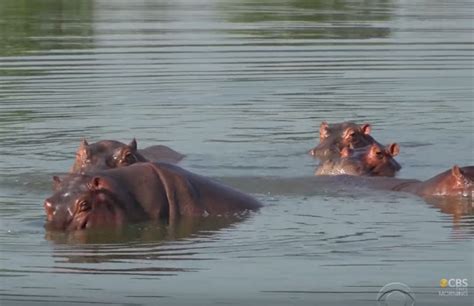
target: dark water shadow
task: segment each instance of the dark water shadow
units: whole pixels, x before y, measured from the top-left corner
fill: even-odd
[[[68,263],[91,263],[114,262],[125,262],[141,260],[213,260],[208,257],[194,257],[200,250],[207,247],[199,244],[203,242],[212,242],[220,240],[216,235],[222,230],[236,226],[248,218],[252,213],[248,212],[231,216],[211,216],[199,218],[182,218],[172,225],[165,222],[150,222],[130,225],[118,228],[72,231],[74,232],[62,232],[46,230],[45,238],[53,243],[53,256],[57,262]]]
[[[27,1],[3,0],[0,3],[0,38],[2,42],[0,45],[0,56],[10,56],[21,55],[31,51],[38,51],[56,49],[79,49],[90,48],[93,43],[93,29],[92,25],[94,8],[92,0],[72,1],[62,0]],[[1,69],[0,76],[11,75],[9,70]],[[15,71],[12,75],[17,75],[21,73],[29,75],[26,71]]]
[[[178,240],[195,236],[204,237],[209,236],[222,229],[233,225],[246,219],[252,213],[243,213],[230,216],[213,216],[193,218],[181,218],[174,224],[169,224],[164,221],[152,221],[144,223],[132,224],[121,227],[101,229],[91,229],[68,232],[58,231],[46,229],[45,238],[57,244],[82,244],[86,245],[101,244],[130,244]]]
[[[347,0],[335,1],[318,0],[256,1],[242,0],[222,3],[220,7],[222,13],[230,23],[257,24],[267,23],[272,26],[249,29],[230,30],[230,31],[272,39],[278,38],[293,39],[363,39],[388,37],[391,29],[385,23],[392,19],[394,3],[390,0],[380,0],[360,1],[356,3]],[[286,30],[275,31],[275,25],[284,24]],[[290,23],[298,23],[302,25],[296,26]]]
[[[462,232],[469,235],[474,235],[474,204],[471,198],[440,197],[439,197],[433,197],[429,198],[424,198],[425,202],[433,208],[438,210],[442,213],[451,216],[452,220],[452,226],[454,230]]]

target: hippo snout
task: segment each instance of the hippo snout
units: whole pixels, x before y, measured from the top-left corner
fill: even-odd
[[[53,217],[55,212],[55,208],[53,204],[47,199],[46,199],[43,206],[44,206],[45,211],[47,216],[48,221],[51,221]]]
[[[392,159],[392,167],[393,167],[395,171],[400,171],[402,167],[396,160]]]

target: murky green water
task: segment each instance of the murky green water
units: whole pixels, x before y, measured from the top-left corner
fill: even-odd
[[[305,186],[300,177],[311,176],[316,164],[306,153],[315,143],[316,130],[322,120],[372,122],[374,136],[386,143],[395,141],[401,144],[401,177],[425,179],[454,165],[473,165],[473,26],[474,6],[471,1],[317,0],[242,1],[206,0],[159,1],[51,0],[0,0],[0,296],[2,305],[61,305],[85,303],[191,305],[376,305],[377,292],[386,283],[403,282],[415,292],[417,305],[472,305],[474,220],[471,203],[429,203],[410,195],[371,191],[340,191],[329,186]],[[140,147],[162,143],[188,155],[182,166],[195,172],[218,178],[254,193],[267,207],[241,220],[214,219],[185,221],[173,228],[158,224],[138,224],[115,232],[63,235],[45,232],[42,202],[51,192],[50,176],[68,170],[81,136],[93,142],[104,138],[128,141],[136,136]],[[468,278],[470,297],[438,296],[440,278]],[[247,188],[249,177],[266,176],[286,178],[271,186]]]

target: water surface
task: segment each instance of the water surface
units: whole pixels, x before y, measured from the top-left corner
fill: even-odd
[[[473,224],[472,203],[428,203],[412,195],[363,190],[340,190],[335,186],[307,186],[300,181],[311,176],[317,163],[305,153],[316,144],[316,132],[321,121],[337,122],[345,120],[373,123],[373,135],[384,143],[397,142],[402,146],[398,159],[403,167],[399,177],[425,179],[454,165],[474,165],[473,148],[473,4],[469,1],[342,0],[338,1],[270,0],[129,1],[1,0],[0,5],[0,282],[1,305],[78,304],[84,303],[194,305],[374,305],[380,287],[391,282],[404,282],[415,292],[417,305],[472,305],[472,297],[439,297],[440,278],[467,278],[471,287],[473,282]],[[265,208],[244,218],[195,220],[170,227],[163,224],[138,224],[113,232],[65,235],[45,232],[42,202],[51,192],[51,175],[68,171],[82,136],[92,142],[102,139],[115,139],[127,142],[136,136],[139,147],[162,143],[188,155],[181,166],[195,172],[223,180],[237,187],[249,190],[265,204]],[[278,177],[265,186],[249,186],[248,177]]]

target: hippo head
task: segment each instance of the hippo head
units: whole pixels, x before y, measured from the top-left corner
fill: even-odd
[[[417,193],[423,196],[444,196],[467,197],[471,199],[474,197],[474,166],[463,167],[461,168],[455,165],[450,169],[424,182]]]
[[[44,207],[47,218],[46,228],[60,230],[77,230],[89,228],[120,225],[137,217],[141,212],[131,208],[134,202],[127,194],[126,191],[121,191],[113,186],[113,181],[104,176],[94,176],[73,174],[62,180],[58,177],[54,177],[54,181],[56,192],[50,197],[45,200]]]
[[[385,147],[382,147],[377,144],[373,143],[367,147],[364,151],[363,155],[360,159],[364,166],[367,170],[370,175],[375,176],[382,176],[393,177],[401,169],[401,165],[392,157],[394,157],[399,154],[400,149],[398,143],[393,143]]]
[[[330,158],[338,157],[340,150],[345,147],[356,148],[364,147],[375,142],[375,141],[370,135],[371,127],[368,123],[360,125],[352,122],[346,122],[329,125],[327,122],[322,122],[320,126],[319,137],[319,144],[309,152],[314,157],[323,160],[332,159]]]
[[[348,147],[343,147],[340,151],[340,157],[323,161],[318,167],[315,173],[317,175],[338,175],[342,174],[360,176],[386,176],[391,177],[395,176],[396,172],[400,170],[401,166],[395,161],[393,157],[399,154],[399,147],[397,143],[391,144],[384,148],[375,143],[362,148],[352,149]]]
[[[72,173],[84,173],[94,171],[127,166],[139,161],[146,161],[144,157],[139,154],[137,150],[137,143],[134,138],[128,145],[117,141],[109,140],[105,140],[90,144],[84,139],[83,139],[76,153],[76,157],[75,162],[71,170]]]

